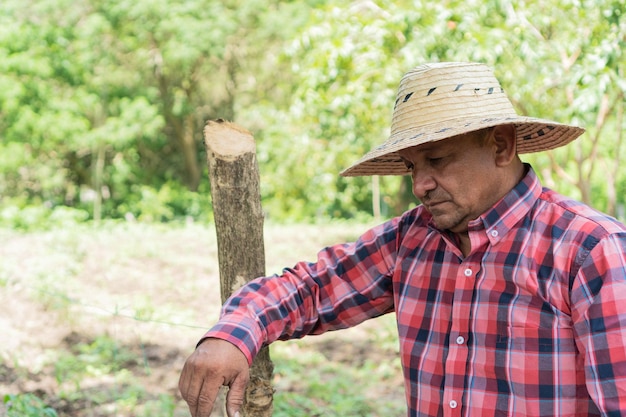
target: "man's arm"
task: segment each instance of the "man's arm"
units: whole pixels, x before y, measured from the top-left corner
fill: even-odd
[[[582,265],[572,290],[572,314],[576,336],[576,341],[583,356],[588,390],[591,397],[604,415],[626,415],[626,339],[626,233],[603,238],[589,253]]]
[[[394,307],[391,278],[396,259],[398,219],[394,219],[367,232],[355,243],[332,246],[321,251],[315,263],[300,262],[293,268],[284,270],[282,275],[255,279],[236,291],[223,307],[220,320],[205,336],[206,340],[201,343],[185,364],[179,385],[183,397],[188,403],[194,417],[208,417],[220,387],[225,385],[230,387],[227,408],[230,417],[241,407],[248,378],[248,367],[262,346],[275,341],[302,337],[306,335],[353,326],[367,319],[392,311]]]

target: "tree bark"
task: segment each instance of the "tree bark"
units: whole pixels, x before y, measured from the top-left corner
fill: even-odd
[[[222,303],[235,291],[249,280],[265,274],[265,261],[263,231],[263,215],[260,199],[259,173],[254,139],[251,133],[235,124],[220,120],[207,122],[204,132],[217,237]],[[247,388],[245,401],[241,411],[242,417],[268,417],[272,415],[273,403],[273,389],[271,384],[273,365],[270,359],[268,347],[264,347],[255,358],[250,371],[250,382]]]

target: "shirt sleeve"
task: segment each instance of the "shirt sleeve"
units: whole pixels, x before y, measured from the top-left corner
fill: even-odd
[[[583,358],[588,392],[604,416],[619,416],[626,415],[626,234],[614,234],[600,240],[584,259],[574,281],[572,289],[572,313],[577,345]]]
[[[356,242],[327,247],[318,253],[317,261],[312,263],[300,262],[292,268],[285,269],[281,275],[257,278],[236,291],[223,306],[220,320],[203,338],[212,337],[226,340],[236,345],[246,356],[250,364],[262,346],[278,340],[286,340],[354,326],[365,320],[393,311],[392,276],[398,247],[398,226],[400,219],[396,218],[366,232]]]

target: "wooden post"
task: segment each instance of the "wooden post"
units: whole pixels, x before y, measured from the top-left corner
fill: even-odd
[[[217,238],[222,302],[226,300],[234,291],[250,280],[265,274],[265,260],[263,230],[263,215],[260,199],[259,173],[254,139],[251,133],[233,123],[218,120],[207,122],[204,133]],[[271,417],[273,408],[273,389],[271,384],[273,365],[270,359],[268,347],[264,347],[255,358],[250,371],[250,379],[241,413],[243,417]]]

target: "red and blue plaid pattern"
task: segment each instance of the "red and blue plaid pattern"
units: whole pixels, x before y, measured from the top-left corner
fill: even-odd
[[[322,249],[316,263],[300,263],[277,277],[259,278],[236,293],[223,307],[221,320],[206,336],[226,339],[239,347],[250,361],[264,344],[353,326],[369,318],[396,311],[409,416],[626,416],[626,228],[615,220],[542,187],[531,168],[521,183],[485,214],[469,224],[472,252],[464,258],[450,235],[434,228],[426,211],[420,206],[367,232],[356,242]]]

